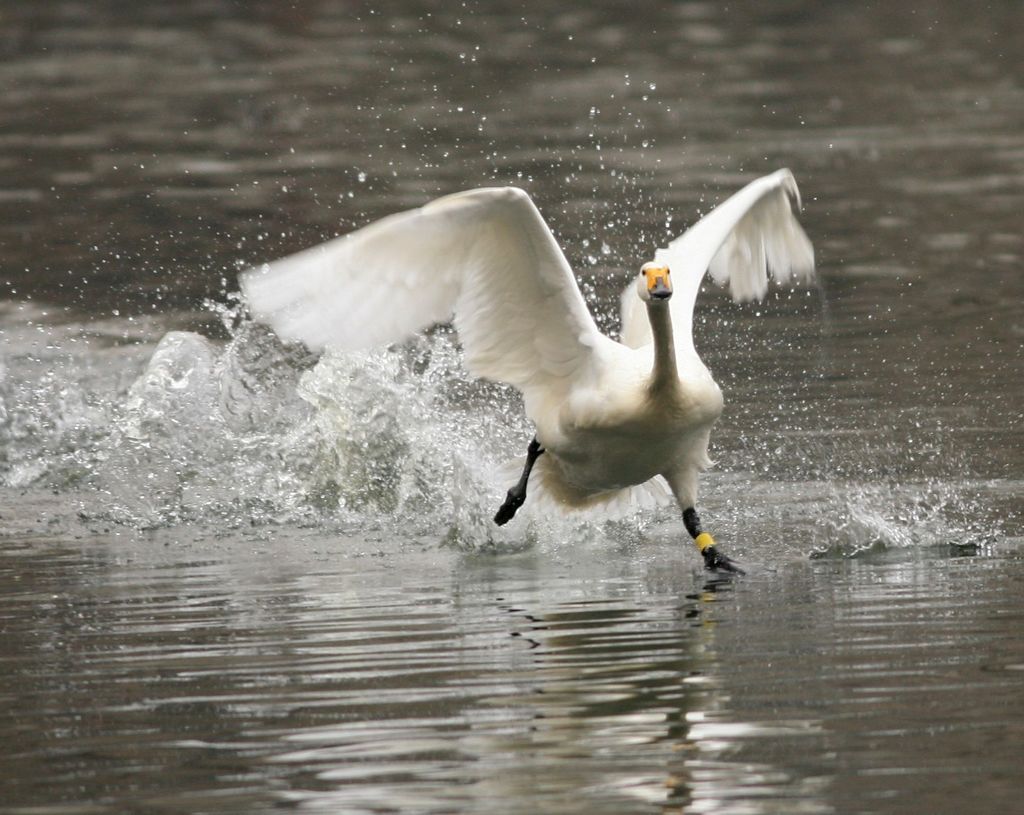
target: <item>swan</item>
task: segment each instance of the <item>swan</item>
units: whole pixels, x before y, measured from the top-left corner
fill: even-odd
[[[327,348],[354,349],[397,342],[430,325],[454,319],[468,370],[474,375],[511,384],[522,393],[526,415],[536,427],[521,475],[495,516],[497,525],[509,522],[526,499],[527,483],[567,509],[594,506],[619,498],[638,499],[670,490],[707,569],[742,572],[703,528],[696,508],[699,472],[707,467],[710,430],[723,410],[723,394],[695,350],[692,332],[693,307],[706,270],[739,301],[764,298],[769,274],[782,284],[811,278],[814,267],[813,248],[793,212],[801,208],[798,188],[790,170],[782,169],[751,182],[654,255],[623,292],[621,342],[602,335],[591,316],[564,254],[527,192],[514,187],[476,189],[442,197],[416,209],[391,215],[342,237],[241,273],[239,284],[252,317],[271,326],[284,341],[301,341],[315,351]]]

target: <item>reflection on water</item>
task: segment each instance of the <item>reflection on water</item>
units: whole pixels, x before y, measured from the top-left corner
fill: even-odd
[[[125,807],[262,811],[284,802],[317,812],[464,811],[553,812],[691,811],[696,812],[832,812],[863,808],[939,812],[962,785],[1010,812],[1024,702],[1020,693],[1024,648],[1004,631],[1021,623],[1019,558],[808,563],[734,584],[707,582],[674,559],[670,542],[625,554],[614,549],[496,558],[368,547],[356,539],[326,541],[312,534],[276,537],[272,545],[236,538],[221,545],[178,538],[93,541],[86,547],[41,543],[6,552],[2,562],[5,669],[0,692],[10,706],[3,728],[14,744],[4,765],[8,812],[44,799],[68,812],[124,811]],[[46,776],[32,770],[45,757]]]
[[[438,8],[402,2],[381,10],[326,2],[74,3],[6,4],[0,14],[0,623],[0,813],[238,812],[692,812],[697,813],[1012,812],[1019,808],[1022,723],[1022,485],[1024,174],[1021,16],[1016,3],[867,7],[839,3],[678,3],[655,10],[606,1],[532,15],[515,2]],[[674,516],[652,513],[603,525],[584,519],[497,531],[486,521],[506,485],[493,471],[529,437],[512,393],[468,380],[446,332],[392,351],[315,359],[239,319],[232,302],[235,270],[455,189],[492,183],[525,185],[563,241],[599,323],[613,333],[622,276],[669,236],[751,176],[790,165],[806,198],[803,222],[818,251],[821,285],[740,309],[714,289],[701,295],[697,344],[726,391],[727,409],[713,442],[717,468],[703,481],[703,516],[750,571],[737,583],[706,582]]]

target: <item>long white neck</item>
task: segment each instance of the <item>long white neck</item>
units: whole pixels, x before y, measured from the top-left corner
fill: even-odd
[[[652,330],[654,350],[654,360],[650,385],[651,391],[677,387],[679,379],[676,358],[670,309],[667,300],[652,300],[647,305],[647,311]]]

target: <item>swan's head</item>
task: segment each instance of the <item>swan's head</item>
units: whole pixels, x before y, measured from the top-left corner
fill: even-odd
[[[637,284],[640,299],[647,303],[659,301],[666,301],[672,296],[672,287],[669,267],[655,262],[648,262],[642,266]]]

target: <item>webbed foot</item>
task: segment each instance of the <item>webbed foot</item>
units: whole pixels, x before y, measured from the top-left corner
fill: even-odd
[[[693,507],[683,510],[683,520],[688,532],[693,536],[694,542],[702,556],[707,570],[724,572],[741,575],[746,572],[725,555],[718,550],[714,539],[709,533],[702,531],[700,519]]]
[[[494,522],[499,526],[506,524],[513,518],[518,510],[525,503],[525,491],[519,492],[514,487],[508,490],[506,498],[494,517]]]
[[[740,575],[744,575],[746,572],[728,557],[717,550],[716,546],[712,545],[701,550],[706,569],[714,571],[722,571]]]

